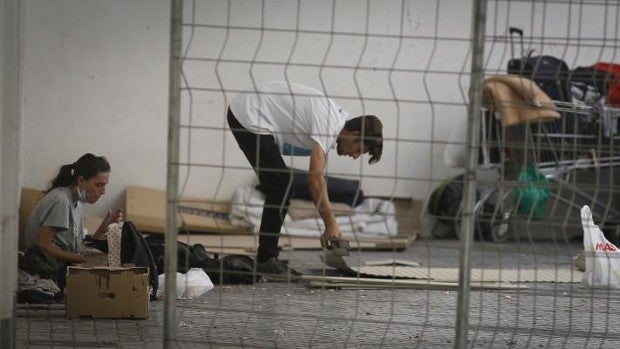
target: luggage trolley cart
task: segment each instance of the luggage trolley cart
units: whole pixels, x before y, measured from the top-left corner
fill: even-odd
[[[590,171],[596,173],[598,178],[601,170],[620,166],[620,141],[620,136],[616,135],[605,137],[601,129],[603,116],[598,107],[561,102],[555,102],[557,109],[564,113],[570,113],[578,119],[585,119],[587,123],[596,125],[592,133],[580,135],[570,135],[577,139],[576,144],[581,145],[579,155],[571,159],[557,158],[553,161],[542,161],[537,164],[538,170],[556,187],[566,188],[576,195],[576,199],[569,200],[553,191],[549,192],[550,196],[564,203],[577,211],[583,206],[579,202],[590,205],[595,218],[602,220],[603,224],[617,226],[620,218],[620,211],[610,205],[611,198],[599,198],[599,193],[592,194],[581,188],[577,181],[571,181],[571,176],[576,175],[576,171]],[[563,135],[551,134],[547,139],[551,142]]]
[[[558,121],[525,124],[505,130],[488,109],[483,111],[483,121],[481,125],[481,164],[479,168],[486,172],[490,170],[496,174],[494,178],[478,181],[479,197],[474,207],[476,230],[481,231],[493,241],[500,242],[509,238],[514,221],[518,216],[514,192],[517,187],[515,170],[523,163],[533,163],[536,168],[550,183],[549,198],[566,205],[567,209],[578,212],[583,204],[591,205],[593,214],[607,226],[617,229],[620,212],[608,204],[612,199],[596,191],[592,194],[581,188],[581,183],[577,183],[574,178],[578,171],[591,171],[597,173],[603,169],[620,165],[620,151],[616,144],[620,136],[605,137],[601,131],[602,115],[596,107],[561,101],[553,101],[557,110],[563,115]],[[514,139],[522,140],[522,147],[515,147]],[[579,217],[579,214],[565,216]],[[510,141],[505,140],[509,135]]]
[[[581,187],[587,187],[587,180],[582,180],[580,174],[595,173],[598,179],[604,170],[613,177],[613,168],[620,164],[619,155],[617,129],[611,134],[606,134],[604,125],[609,124],[609,118],[618,116],[618,112],[604,113],[598,104],[593,100],[587,104],[573,100],[572,88],[579,79],[577,73],[578,69],[571,71],[563,60],[547,55],[532,56],[533,50],[528,50],[527,55],[524,48],[523,31],[519,28],[511,27],[509,31],[512,56],[507,68],[508,73],[520,75],[532,79],[550,97],[561,115],[561,119],[551,122],[534,124],[525,131],[531,131],[532,137],[528,139],[537,151],[531,153],[538,169],[549,181],[552,187],[558,189],[549,191],[550,197],[578,211],[583,204],[591,205],[594,217],[600,220],[603,225],[617,225],[620,213],[608,203],[612,202],[613,194],[609,193],[607,199],[598,187],[589,193]],[[515,58],[514,41],[514,34],[520,37],[521,57]],[[594,85],[601,84],[601,75],[595,76],[588,73],[588,81]],[[571,197],[570,201],[560,194],[567,190]],[[604,86],[600,91],[599,97],[604,98],[606,94]],[[577,230],[581,232],[580,220],[576,219]]]
[[[609,204],[610,200],[595,189],[593,194],[583,189],[578,177],[579,172],[590,172],[598,173],[603,169],[612,169],[620,164],[620,149],[616,146],[619,136],[605,138],[601,128],[601,114],[595,106],[573,103],[571,88],[571,72],[564,61],[548,55],[534,56],[531,49],[526,55],[523,46],[523,30],[514,27],[509,29],[512,58],[508,64],[507,73],[530,79],[546,94],[562,117],[554,121],[526,123],[505,128],[491,110],[482,108],[480,158],[478,169],[478,190],[474,209],[476,237],[499,242],[509,239],[513,234],[514,226],[523,221],[529,227],[539,224],[545,229],[549,226],[560,226],[564,237],[568,236],[564,230],[569,216],[572,226],[578,226],[577,231],[581,231],[578,211],[582,205],[590,205],[595,218],[612,227],[617,226],[620,219],[620,212]],[[538,172],[549,181],[549,197],[552,207],[544,207],[545,216],[550,211],[557,211],[556,206],[565,205],[567,210],[575,210],[575,214],[566,213],[554,216],[532,218],[519,213],[519,202],[515,202],[518,172],[523,164],[533,164]],[[514,34],[519,35],[521,43],[521,58],[514,58]],[[454,220],[457,237],[460,230],[460,210]],[[561,218],[563,224],[557,224]]]

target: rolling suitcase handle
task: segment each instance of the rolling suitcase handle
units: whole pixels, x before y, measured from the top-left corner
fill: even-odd
[[[523,30],[519,28],[515,27],[511,27],[510,26],[509,31],[511,35],[515,33],[519,34],[522,38],[523,36]]]
[[[511,56],[514,60],[515,56],[514,45],[514,35],[515,33],[519,35],[520,39],[521,49],[521,54],[520,58],[524,58],[524,47],[523,34],[523,30],[520,28],[514,27],[510,27],[509,30],[510,37],[511,51]]]
[[[519,75],[523,74],[525,68],[525,64],[528,59],[533,55],[534,49],[529,50],[526,56],[524,46],[523,29],[516,27],[509,27],[510,40],[511,52],[511,56],[512,60],[518,59],[519,65],[518,71]],[[521,54],[518,58],[515,56],[514,41],[514,34],[518,34],[520,38]],[[510,65],[509,68],[510,71]]]

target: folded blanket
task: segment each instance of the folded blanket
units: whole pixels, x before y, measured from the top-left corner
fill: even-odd
[[[361,189],[359,180],[334,177],[330,176],[325,176],[328,195],[332,204],[337,203],[342,203],[350,206],[355,207],[364,201],[365,198],[363,190]],[[311,194],[308,188],[309,173],[307,171],[296,169],[291,169],[293,174],[292,179],[292,190],[290,198],[293,199],[299,199],[308,201],[312,200]],[[264,190],[260,184],[256,187],[260,191]]]
[[[363,203],[353,209],[346,215],[340,215],[336,217],[344,237],[351,238],[359,234],[363,236],[395,236],[398,232],[398,224],[395,217],[395,207],[391,201],[373,198],[366,198]],[[264,196],[261,192],[250,187],[243,187],[237,189],[233,197],[230,215],[230,221],[232,225],[251,229],[255,234],[259,230],[264,202]],[[318,217],[294,220],[288,214],[280,233],[291,235],[314,236],[320,236],[324,230],[323,221]]]

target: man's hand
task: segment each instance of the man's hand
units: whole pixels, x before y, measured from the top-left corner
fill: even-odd
[[[328,242],[338,241],[341,239],[342,235],[338,224],[337,223],[334,225],[326,226],[324,232],[321,236],[321,244],[322,246],[326,246],[330,243]]]

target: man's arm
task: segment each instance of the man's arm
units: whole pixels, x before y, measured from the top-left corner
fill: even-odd
[[[325,225],[325,230],[322,237],[323,238],[328,240],[339,239],[341,235],[340,229],[329,200],[326,181],[324,175],[326,164],[326,154],[318,143],[315,143],[311,150],[311,154],[309,170],[309,178],[308,183],[310,193],[315,204]]]

